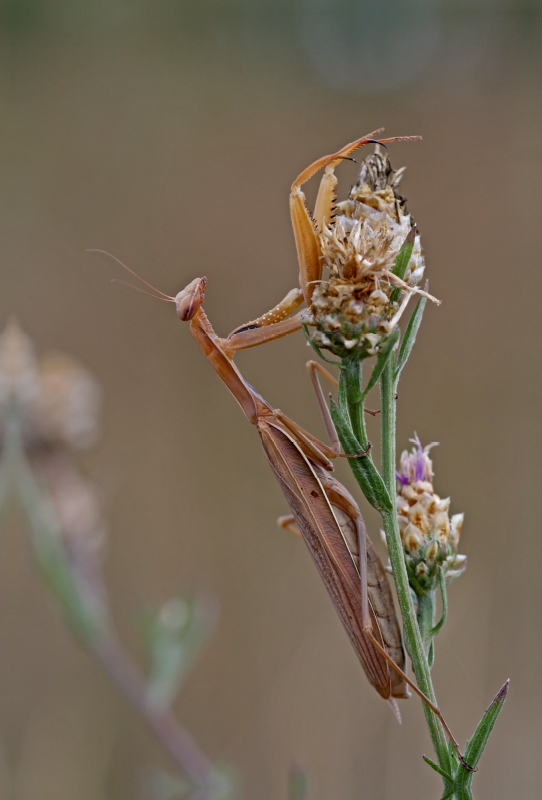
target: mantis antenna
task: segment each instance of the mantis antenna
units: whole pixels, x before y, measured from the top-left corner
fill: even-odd
[[[127,287],[132,289],[152,298],[166,302],[175,302],[173,298],[161,297],[146,291],[126,281],[116,278],[114,278],[110,281],[122,284]]]
[[[138,280],[158,294],[162,296],[162,298],[156,297],[156,295],[148,295],[159,299],[166,299],[170,302],[175,302],[175,297],[166,294],[149,283],[114,255],[104,250],[96,248],[91,248],[86,251],[89,252],[96,252],[104,254],[112,259],[134,276]],[[145,294],[149,294],[148,293],[124,281],[117,279],[113,279],[114,282],[119,282]]]

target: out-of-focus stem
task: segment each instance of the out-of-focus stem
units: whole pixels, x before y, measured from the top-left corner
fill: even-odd
[[[127,699],[145,719],[157,738],[167,750],[173,759],[200,791],[197,796],[204,800],[211,799],[210,784],[214,770],[211,762],[186,730],[182,727],[168,708],[151,705],[148,700],[147,685],[143,677],[114,634],[109,632],[93,640],[90,645],[100,663]]]
[[[196,800],[213,800],[213,779],[216,774],[213,765],[189,734],[178,722],[168,707],[151,702],[146,680],[125,650],[109,625],[108,616],[98,603],[91,603],[79,584],[76,565],[72,563],[62,545],[60,524],[52,513],[26,460],[16,419],[13,418],[8,429],[6,452],[30,525],[36,558],[45,579],[61,604],[74,631],[91,650],[120,690],[147,722],[157,738],[167,750],[173,759],[194,785],[196,793],[191,796]],[[91,564],[79,565],[87,576],[94,573]],[[95,595],[100,595],[100,580],[95,588]]]

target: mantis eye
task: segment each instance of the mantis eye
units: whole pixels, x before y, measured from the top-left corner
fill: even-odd
[[[177,314],[180,320],[185,321],[189,321],[195,316],[203,302],[205,290],[208,280],[204,277],[194,279],[188,286],[176,295],[175,300]]]

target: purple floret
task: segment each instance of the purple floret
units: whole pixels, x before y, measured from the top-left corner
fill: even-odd
[[[425,467],[424,454],[422,446],[420,441],[417,435],[415,435],[415,439],[411,441],[413,441],[417,448],[417,451],[415,465],[415,482],[424,480],[425,472]]]
[[[418,455],[416,459],[415,472],[415,481],[421,481],[424,479],[425,471],[425,465],[423,456],[423,452],[420,447]]]

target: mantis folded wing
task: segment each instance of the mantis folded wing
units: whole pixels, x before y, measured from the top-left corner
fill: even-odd
[[[367,584],[365,597],[362,598],[359,563],[358,529],[362,527],[365,537],[364,523],[358,508],[344,487],[316,463],[306,458],[292,435],[267,420],[258,425],[264,449],[301,533],[329,593],[369,681],[383,698],[407,698],[409,694],[403,677],[392,669],[376,648],[364,629],[363,601],[367,600],[367,609],[373,633],[397,665],[404,669],[405,659],[400,632],[387,575],[370,540],[366,537]]]

